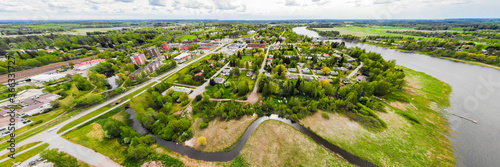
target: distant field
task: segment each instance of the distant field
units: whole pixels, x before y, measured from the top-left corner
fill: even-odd
[[[63,32],[63,34],[78,35],[86,35],[87,32],[104,31],[121,30],[123,28],[127,28],[125,27],[113,27],[111,28],[84,28],[74,29],[74,31],[72,32]]]
[[[393,29],[408,30],[413,30],[410,28],[400,27],[384,26],[371,26],[371,28],[376,29],[381,29],[388,30]]]
[[[399,36],[406,37],[423,38],[421,37],[406,35],[390,33],[385,32],[388,30],[379,30],[370,28],[358,27],[336,27],[334,28],[316,28],[316,30],[323,31],[339,31],[341,35],[345,35],[350,34],[356,36],[362,37],[369,36]]]

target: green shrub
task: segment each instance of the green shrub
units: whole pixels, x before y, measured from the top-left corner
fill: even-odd
[[[233,160],[230,165],[230,167],[246,167],[251,165],[244,159],[240,156],[238,156],[234,159]]]
[[[397,113],[408,119],[410,121],[417,124],[421,124],[421,122],[414,116],[409,113],[400,111],[397,111]]]
[[[207,128],[209,124],[207,123],[203,123],[201,124],[200,125],[200,129],[202,129]]]
[[[321,114],[323,118],[328,119],[330,119],[330,115],[329,117],[328,113],[324,112]]]

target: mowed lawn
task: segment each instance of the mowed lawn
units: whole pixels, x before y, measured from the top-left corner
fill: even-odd
[[[184,35],[186,36],[182,36],[182,37],[178,39],[181,41],[185,40],[186,39],[191,41],[192,40],[195,38],[197,38],[197,36],[195,35]]]
[[[284,123],[274,120],[270,120],[264,122],[254,131],[241,152],[239,156],[251,166],[353,166],[317,144],[314,141],[292,127]]]

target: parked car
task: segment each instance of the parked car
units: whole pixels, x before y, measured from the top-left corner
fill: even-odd
[[[33,161],[29,162],[29,165],[32,166],[36,165],[36,161]]]

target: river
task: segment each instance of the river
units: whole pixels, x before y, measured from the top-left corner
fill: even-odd
[[[449,120],[452,131],[450,138],[454,146],[454,153],[457,158],[457,166],[498,166],[500,159],[498,155],[500,147],[500,70],[443,59],[415,53],[407,53],[385,48],[361,43],[345,42],[347,47],[360,47],[368,51],[380,53],[384,59],[388,60],[392,59],[396,60],[396,64],[426,73],[451,85],[453,90],[450,96],[450,106],[447,110],[451,113],[469,118],[477,121],[477,124],[467,120],[448,114],[444,115]],[[319,37],[318,33],[306,29],[306,27],[297,27],[292,30],[298,34],[310,36],[311,37]]]
[[[231,150],[227,152],[202,152],[194,149],[172,141],[168,141],[161,139],[155,135],[156,139],[156,143],[169,149],[170,150],[197,160],[212,161],[230,161],[238,156],[253,132],[256,130],[259,125],[265,121],[270,120],[275,120],[280,121],[287,124],[291,126],[302,133],[310,137],[314,141],[318,144],[331,151],[339,155],[348,162],[354,165],[364,167],[375,167],[375,165],[359,157],[348,152],[337,146],[332,144],[316,134],[312,131],[310,129],[306,128],[298,123],[291,122],[290,120],[277,116],[279,115],[272,114],[272,115],[260,117],[256,120],[246,129],[244,133],[241,137],[237,142],[235,147]],[[139,133],[143,135],[150,134],[147,129],[144,128],[141,123],[137,120],[135,111],[131,108],[127,108],[126,112],[130,114],[129,120],[132,120],[132,128]]]

